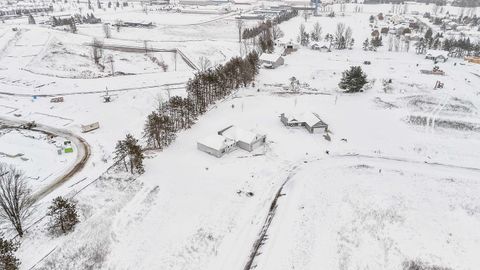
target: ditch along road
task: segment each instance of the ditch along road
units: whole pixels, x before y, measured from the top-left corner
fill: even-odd
[[[76,148],[76,158],[73,164],[72,164],[59,176],[48,185],[37,191],[32,195],[35,202],[36,202],[42,199],[82,170],[89,158],[91,154],[90,146],[84,139],[67,130],[52,127],[40,124],[36,124],[36,126],[29,129],[24,126],[30,122],[21,120],[2,117],[0,117],[0,129],[5,128],[23,129],[38,132],[57,137],[62,137],[72,142]]]

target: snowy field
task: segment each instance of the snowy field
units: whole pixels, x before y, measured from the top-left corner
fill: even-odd
[[[36,192],[50,183],[63,173],[75,161],[76,155],[76,150],[75,145],[71,145],[74,153],[64,153],[65,143],[66,139],[57,137],[51,138],[47,135],[41,132],[29,131],[18,129],[8,129],[0,129],[0,162],[13,165],[24,172],[32,191]],[[60,148],[61,154],[56,153]]]
[[[79,25],[78,35],[18,22],[20,31],[11,31],[13,21],[0,27],[0,117],[17,118],[67,130],[82,136],[91,148],[91,157],[81,171],[40,201],[18,253],[23,269],[206,269],[211,270],[244,269],[277,195],[275,211],[264,243],[253,261],[254,269],[278,270],[305,269],[402,269],[405,262],[418,261],[427,265],[462,270],[480,269],[480,261],[475,252],[480,249],[480,114],[480,66],[455,59],[438,64],[446,76],[424,75],[420,69],[432,69],[434,63],[414,53],[413,44],[410,52],[388,52],[385,45],[376,52],[364,52],[360,45],[370,34],[369,15],[390,11],[390,5],[365,5],[362,13],[352,13],[350,4],[344,17],[310,17],[306,23],[300,16],[279,25],[287,39],[296,40],[301,22],[309,32],[317,20],[323,28],[323,35],[334,32],[338,21],[351,27],[356,43],[352,50],[321,52],[304,47],[285,57],[285,65],[273,70],[262,69],[253,87],[242,88],[226,99],[218,102],[190,129],[180,132],[172,145],[161,152],[146,151],[145,173],[136,179],[112,169],[114,144],[128,133],[141,138],[146,116],[162,102],[173,96],[185,96],[185,84],[195,71],[180,63],[176,71],[171,69],[176,59],[163,53],[159,55],[170,67],[167,71],[160,70],[143,54],[114,52],[116,70],[130,75],[111,77],[108,68],[102,72],[95,69],[87,43],[103,35],[102,25]],[[139,9],[99,12],[98,16],[111,23],[119,19],[156,23],[153,29],[123,28],[118,32],[112,28],[112,38],[103,40],[109,44],[142,47],[146,39],[151,47],[167,49],[179,48],[194,63],[203,56],[218,64],[240,54],[235,14],[211,15],[185,14],[162,11],[143,13]],[[73,161],[66,155],[58,155],[54,144],[40,134],[0,130],[0,151],[12,155],[24,153],[25,160],[0,155],[0,161],[18,165],[31,177],[42,179],[56,173]],[[267,144],[251,153],[237,150],[219,159],[197,150],[197,141],[230,125],[267,134]],[[77,200],[80,222],[72,233],[53,238],[45,229],[47,220],[40,220],[53,197],[61,195]],[[278,115],[292,111],[316,112],[329,126],[331,141],[318,134],[311,134],[302,128],[285,128]],[[370,87],[363,93],[345,94],[337,89],[341,73],[351,66],[362,66],[370,81]],[[82,135],[80,126],[98,121],[101,129]],[[298,93],[287,88],[293,75],[303,84]],[[106,86],[111,91],[112,103],[102,103]],[[409,10],[428,11],[432,7],[412,4]],[[64,103],[50,103],[53,96],[64,96]],[[445,84],[443,89],[433,89],[438,79]],[[393,81],[387,90],[381,83],[385,80]],[[75,76],[89,70],[93,76]]]

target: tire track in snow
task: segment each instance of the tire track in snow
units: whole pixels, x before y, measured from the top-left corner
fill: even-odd
[[[277,203],[279,198],[283,195],[282,192],[283,188],[296,173],[298,166],[294,166],[290,170],[289,174],[286,179],[280,187],[277,192],[270,206],[268,213],[261,230],[258,238],[254,243],[248,260],[245,266],[244,265],[244,270],[250,270],[254,267],[254,263],[255,259],[259,253],[260,248],[265,242],[267,238],[267,233],[275,215],[278,204]]]
[[[287,178],[279,188],[271,204],[266,218],[262,226],[258,237],[253,244],[252,250],[244,267],[243,270],[253,270],[256,266],[254,263],[256,258],[260,255],[260,249],[265,243],[268,238],[268,231],[271,225],[278,207],[278,199],[285,194],[281,194],[285,186],[297,172],[301,164],[308,164],[317,161],[323,161],[337,159],[355,159],[362,160],[362,159],[374,161],[384,161],[398,163],[406,163],[432,167],[439,167],[458,170],[466,170],[480,173],[480,168],[474,167],[468,167],[451,164],[447,164],[438,162],[433,162],[421,161],[407,158],[388,156],[375,156],[366,154],[352,153],[346,154],[334,154],[324,158],[318,157],[303,161],[302,163],[298,162],[299,165],[295,165],[289,170],[289,174]]]

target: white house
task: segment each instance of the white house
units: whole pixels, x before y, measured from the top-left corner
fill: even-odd
[[[234,141],[238,147],[247,151],[251,152],[256,148],[262,145],[266,142],[266,135],[256,133],[251,131],[245,130],[235,126],[230,126],[218,132],[217,134]]]
[[[275,54],[263,53],[260,57],[259,59],[262,66],[273,69],[284,64],[284,59],[281,55],[277,54]]]
[[[426,57],[424,58],[428,59],[433,60],[437,62],[446,62],[448,59],[448,53],[447,51],[437,50],[427,50]]]
[[[281,121],[285,126],[293,127],[300,126],[304,127],[311,133],[323,133],[328,131],[328,125],[321,120],[318,114],[310,112],[302,112],[300,113],[283,113],[280,115]]]
[[[322,42],[315,42],[310,45],[310,46],[312,50],[325,51],[329,51],[329,47],[328,43]]]
[[[231,152],[236,149],[236,145],[235,141],[220,135],[214,134],[198,141],[197,144],[197,148],[202,151],[212,155],[216,157],[221,157],[225,154]]]

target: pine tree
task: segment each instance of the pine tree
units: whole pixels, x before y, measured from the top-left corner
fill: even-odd
[[[50,218],[50,231],[53,233],[62,233],[64,234],[72,230],[75,225],[79,222],[78,215],[76,211],[76,204],[70,200],[59,197],[53,199],[52,205],[51,205],[47,214]]]
[[[366,51],[370,48],[369,47],[370,43],[368,37],[363,43],[363,50]]]
[[[143,161],[144,157],[141,147],[138,143],[138,140],[131,135],[132,134],[127,134],[125,139],[118,141],[114,153],[115,155],[114,160],[119,163],[123,163],[126,171],[132,173],[132,174],[137,173],[141,174],[144,173]]]
[[[77,33],[77,29],[75,21],[73,17],[70,19],[70,29],[72,33]]]
[[[32,14],[29,14],[28,19],[28,23],[31,24],[36,24],[36,22]]]
[[[341,80],[339,84],[339,87],[349,93],[358,92],[360,91],[367,82],[367,77],[365,73],[363,71],[360,66],[351,66],[350,69],[343,72]]]
[[[0,269],[11,270],[15,270],[19,268],[20,262],[16,257],[15,258],[14,252],[16,252],[18,248],[17,244],[10,240],[4,239],[0,236]]]

